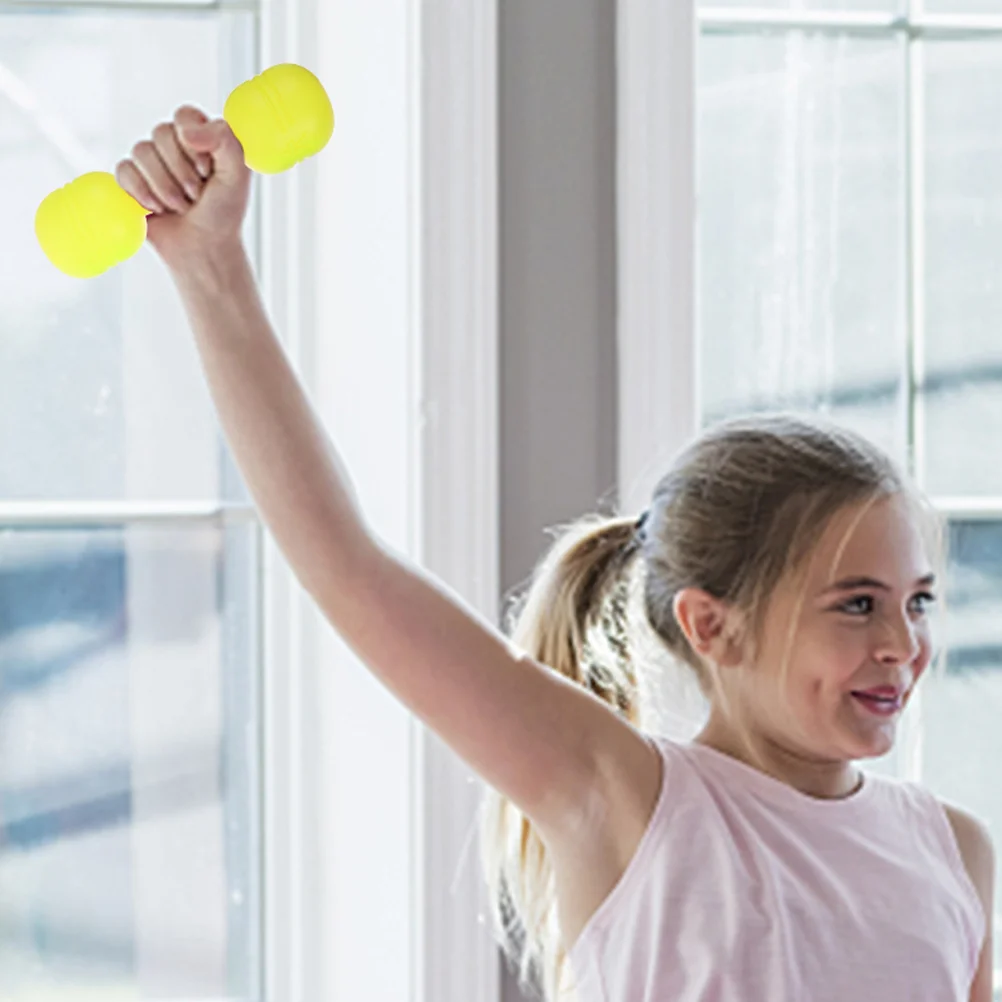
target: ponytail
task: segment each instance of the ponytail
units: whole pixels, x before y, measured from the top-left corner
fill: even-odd
[[[516,599],[505,626],[513,646],[534,660],[591,691],[633,724],[638,724],[639,712],[637,682],[629,650],[625,615],[629,592],[626,570],[638,550],[645,518],[606,517],[590,514],[567,525],[535,570],[528,588]],[[484,804],[481,832],[481,856],[490,893],[494,924],[506,956],[517,965],[520,988],[533,991],[532,977],[542,980],[542,997],[548,1002],[557,1002],[565,974],[566,953],[561,942],[552,866],[538,832],[511,801],[489,787]]]

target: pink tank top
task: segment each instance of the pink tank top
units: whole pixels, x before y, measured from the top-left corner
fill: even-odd
[[[816,799],[716,749],[657,736],[649,738],[664,758],[663,782],[653,814],[627,869],[573,944],[569,957],[578,1002],[967,1002],[986,928],[983,908],[965,869],[946,814],[937,799],[919,784],[866,773],[861,790],[846,799]]]

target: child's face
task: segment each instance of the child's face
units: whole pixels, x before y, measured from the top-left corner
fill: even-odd
[[[848,759],[880,756],[891,749],[902,710],[932,657],[928,595],[936,595],[935,587],[923,579],[932,573],[919,530],[900,496],[873,503],[860,519],[858,509],[840,514],[832,522],[814,554],[804,587],[798,592],[792,582],[778,588],[767,614],[764,646],[756,667],[741,681],[752,686],[748,693],[768,719],[770,728],[817,755]],[[787,684],[790,711],[775,697],[786,649],[789,653]],[[880,702],[853,694],[883,686],[897,691],[897,702]],[[836,582],[867,577],[888,587],[862,583],[846,588],[831,588]],[[855,529],[842,546],[846,532],[857,519]],[[796,625],[788,649],[789,631],[796,615]]]

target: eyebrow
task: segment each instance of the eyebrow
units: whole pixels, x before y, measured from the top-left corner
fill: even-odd
[[[844,579],[825,588],[820,594],[827,594],[831,592],[840,591],[863,587],[877,588],[886,591],[891,591],[890,586],[878,580],[865,576],[858,576]],[[916,581],[916,587],[931,586],[935,583],[935,574],[930,573]]]

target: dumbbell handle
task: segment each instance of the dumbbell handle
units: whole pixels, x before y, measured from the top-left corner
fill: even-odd
[[[310,71],[296,64],[284,63],[273,66],[236,87],[225,101],[223,116],[243,147],[246,165],[261,174],[280,173],[320,151],[330,139],[334,125],[333,108],[321,83]],[[135,254],[146,240],[148,211],[119,186],[112,173],[97,171],[87,173],[49,194],[39,205],[35,218],[35,234],[44,253],[55,266],[72,277],[87,278],[99,275]]]

